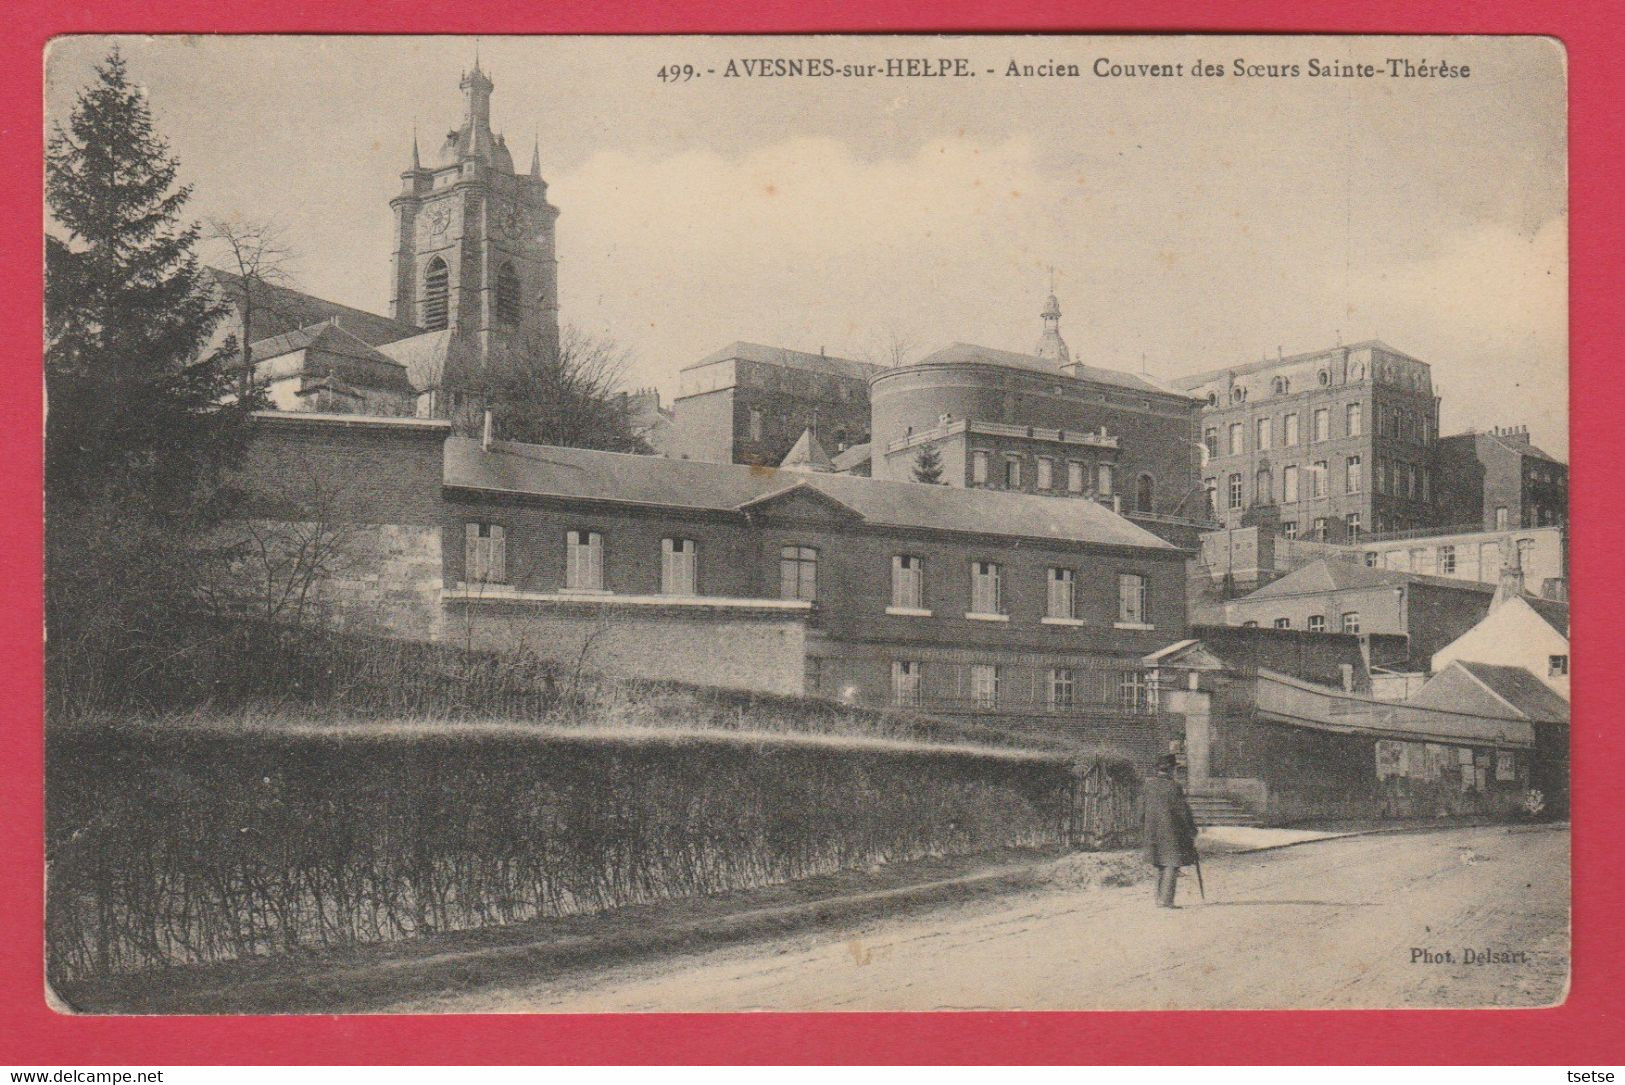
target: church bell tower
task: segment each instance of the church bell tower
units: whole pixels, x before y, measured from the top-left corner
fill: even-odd
[[[559,335],[555,224],[560,211],[549,203],[537,145],[527,175],[518,175],[503,135],[492,132],[489,107],[494,84],[476,61],[459,83],[465,103],[460,125],[450,130],[428,163],[423,162],[414,132],[410,166],[402,175],[402,190],[391,202],[396,221],[391,316],[429,331],[445,330],[483,359],[495,346],[512,345],[529,349],[557,350]]]

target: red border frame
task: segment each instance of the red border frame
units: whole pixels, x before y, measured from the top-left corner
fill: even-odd
[[[1422,1063],[1607,1065],[1625,1062],[1625,951],[1619,835],[1625,816],[1615,797],[1625,729],[1603,706],[1625,702],[1625,671],[1602,665],[1621,641],[1604,622],[1625,578],[1612,564],[1605,509],[1621,507],[1620,474],[1609,469],[1611,427],[1625,410],[1625,380],[1618,372],[1625,217],[1616,194],[1625,169],[1625,16],[1601,3],[1560,7],[1523,0],[1368,0],[1364,3],[1233,0],[1219,11],[1207,0],[1099,0],[1087,6],[1034,0],[988,5],[960,0],[883,0],[845,11],[839,0],[669,0],[660,8],[576,0],[518,14],[509,0],[464,0],[424,16],[386,2],[317,3],[282,0],[214,0],[21,0],[0,39],[0,128],[11,137],[0,192],[0,251],[9,255],[0,302],[13,393],[0,399],[0,501],[13,512],[0,526],[0,572],[16,589],[0,620],[9,651],[0,663],[0,682],[10,705],[0,734],[0,1065],[703,1063]],[[1360,1012],[852,1014],[441,1017],[75,1018],[51,1013],[41,998],[41,701],[40,273],[42,49],[52,35],[79,32],[293,32],[606,33],[865,31],[1204,31],[1547,34],[1562,38],[1569,51],[1571,122],[1571,387],[1586,392],[1572,403],[1573,569],[1577,580],[1574,757],[1574,968],[1571,999],[1553,1010]]]

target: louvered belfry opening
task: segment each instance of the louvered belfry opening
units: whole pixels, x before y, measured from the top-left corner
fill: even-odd
[[[430,330],[441,330],[447,328],[449,311],[449,270],[442,259],[435,257],[429,264],[424,274],[423,326]]]
[[[498,323],[505,326],[516,326],[520,321],[520,287],[518,277],[511,263],[503,263],[498,270],[496,285],[496,315]]]

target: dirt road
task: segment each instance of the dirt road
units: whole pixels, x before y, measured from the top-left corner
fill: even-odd
[[[1145,887],[1026,894],[895,918],[854,928],[735,947],[615,969],[565,987],[556,981],[417,1000],[393,1010],[458,1012],[1205,1008],[1535,1006],[1562,1000],[1568,969],[1568,838],[1566,830],[1482,828],[1346,838],[1253,854],[1210,857],[1206,865],[1208,901],[1197,901],[1194,879],[1181,880],[1181,909],[1156,910]],[[1465,963],[1467,950],[1508,955],[1491,963]]]

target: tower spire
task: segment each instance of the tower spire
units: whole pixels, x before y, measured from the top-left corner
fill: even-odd
[[[539,132],[534,136],[533,147],[533,155],[530,170],[531,177],[539,178],[541,174],[539,152]]]
[[[418,133],[416,120],[414,118],[412,140],[412,147],[411,170],[416,171],[421,170],[421,165],[418,138]]]
[[[1051,266],[1051,290],[1041,314],[1044,326],[1042,334],[1034,353],[1038,357],[1053,361],[1063,367],[1071,362],[1069,350],[1059,331],[1060,307],[1054,291],[1054,270]]]

